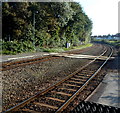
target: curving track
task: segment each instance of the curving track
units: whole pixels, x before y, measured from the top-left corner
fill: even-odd
[[[37,63],[48,61],[54,59],[61,58],[56,56],[50,55],[46,55],[48,56],[39,57],[41,58],[26,59],[18,61],[8,62],[3,62],[2,64],[2,68],[0,68],[0,71],[5,71],[10,69],[15,68],[19,66],[23,66]],[[89,48],[81,50],[74,50],[66,52],[64,53],[73,54],[79,54],[83,52],[87,52],[91,49],[89,46]],[[95,45],[91,48],[93,49],[99,45]],[[101,46],[100,44],[99,46]]]
[[[60,113],[64,111],[68,106],[80,93],[91,81],[98,73],[106,63],[111,56],[112,56],[113,50],[111,47],[104,47],[104,52],[102,53],[97,57],[93,60],[91,61],[80,69],[71,74],[62,80],[45,90],[39,93],[24,101],[16,106],[12,107],[12,108],[5,111],[5,113],[9,113],[13,112],[20,113],[51,113],[55,112],[56,113]],[[103,55],[107,55],[109,57],[104,61],[98,61],[97,58]],[[94,65],[97,64],[97,65],[95,68]]]

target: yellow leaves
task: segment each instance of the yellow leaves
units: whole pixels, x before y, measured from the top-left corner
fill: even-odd
[[[19,18],[18,20],[20,22],[18,23],[25,24],[25,21],[24,20]]]
[[[14,30],[14,31],[16,35],[17,36],[21,36],[21,32],[22,34],[21,30]]]
[[[19,18],[14,18],[14,21],[16,21],[18,25],[25,24],[25,21],[23,19]]]

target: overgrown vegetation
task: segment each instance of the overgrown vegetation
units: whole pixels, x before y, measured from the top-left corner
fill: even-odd
[[[73,2],[3,2],[2,5],[2,23],[3,29],[2,27],[3,32],[2,34],[3,36],[1,44],[2,46],[3,54],[14,54],[23,52],[34,51],[48,51],[48,48],[51,52],[53,50],[49,48],[63,48],[66,47],[66,43],[71,43],[71,46],[78,46],[82,43],[80,42],[88,43],[90,40],[91,31],[92,27],[92,23],[91,21],[82,9],[81,5],[79,3]]]
[[[119,46],[120,48],[120,41],[116,41],[118,40],[114,41],[110,40],[112,41],[105,41],[108,43],[114,46]]]
[[[94,42],[101,42],[112,45],[118,47],[120,47],[120,40],[111,40],[103,39],[105,40],[101,39],[97,40],[98,39],[94,39]]]
[[[7,42],[2,42],[2,49],[3,47],[2,52],[4,54],[14,54],[18,53],[27,52],[34,51],[35,49],[32,43],[33,42],[27,41],[22,42],[14,41],[5,41]]]
[[[87,43],[89,44],[77,46],[72,46],[69,48],[62,47],[61,49],[61,47],[51,48],[41,48],[40,47],[41,51],[50,52],[60,52],[67,51],[73,49],[82,49],[88,47],[90,47],[94,44]]]

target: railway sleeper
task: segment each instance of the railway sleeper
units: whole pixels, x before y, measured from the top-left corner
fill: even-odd
[[[73,80],[80,81],[84,81],[82,82],[87,81],[85,79],[81,78],[77,79],[79,78],[70,78]]]
[[[40,112],[28,109],[23,109],[19,112],[17,113],[43,113],[41,112]]]
[[[61,88],[57,88],[62,90],[73,91],[74,92],[78,90],[75,89],[65,88],[59,87]]]
[[[75,87],[80,88],[82,86],[76,85],[75,85],[67,83],[63,83],[63,85],[70,86],[71,87]]]
[[[51,91],[51,93],[53,93],[63,95],[68,96],[72,96],[72,94],[65,93],[63,92]]]
[[[58,107],[57,106],[53,106],[45,103],[36,102],[32,103],[38,106],[42,106],[54,109],[58,109]]]
[[[80,74],[77,74],[78,76],[91,76],[93,73],[90,73],[88,72],[88,73],[80,73]],[[88,74],[89,73],[89,74]]]
[[[83,82],[81,81],[78,82],[78,81],[69,80],[68,82],[72,83],[70,82],[77,84],[83,84]]]
[[[66,100],[62,100],[57,98],[50,97],[46,97],[44,98],[48,99],[60,102],[64,103],[65,101]]]
[[[75,75],[75,77],[84,79],[88,79],[89,77],[90,76],[92,75],[88,75],[83,76],[79,75]]]
[[[54,91],[59,92],[63,92],[68,94],[72,94],[78,90],[73,88],[72,90],[72,88],[68,88],[68,89],[65,87],[60,87],[62,88],[58,88],[54,89]],[[66,96],[67,96],[67,95],[66,94]]]
[[[57,98],[63,100],[65,100],[69,98],[69,97],[64,95],[54,94],[49,92],[46,96],[46,97],[50,97]]]

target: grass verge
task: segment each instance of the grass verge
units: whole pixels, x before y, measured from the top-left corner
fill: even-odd
[[[81,49],[89,47],[90,47],[94,44],[89,43],[87,44],[86,44],[78,46],[72,46],[68,48],[62,47],[48,48],[38,47],[37,46],[36,51],[29,51],[33,53],[38,52],[50,52],[48,53],[52,52],[56,52],[54,53],[60,52],[69,51],[70,50],[77,49]],[[19,53],[17,53],[13,51],[1,51],[2,54],[10,55],[14,55],[17,54]],[[21,52],[20,54],[23,53],[29,53],[27,51],[25,52]]]
[[[44,52],[61,52],[68,51],[74,49],[81,49],[89,47],[91,47],[93,44],[90,43],[88,44],[77,46],[72,46],[68,48],[62,47],[64,48],[42,48],[40,49]]]

